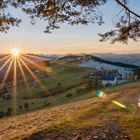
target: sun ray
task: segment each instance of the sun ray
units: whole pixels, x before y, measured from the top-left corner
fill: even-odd
[[[53,73],[53,69],[51,67],[47,66],[48,67],[44,66],[41,66],[32,61],[26,57],[25,56],[21,56],[21,57],[32,64],[38,68],[42,71],[49,73],[47,74],[52,74]]]
[[[6,81],[9,74],[11,68],[14,60],[12,59],[8,67],[6,72],[2,81],[2,87],[3,87]]]
[[[43,71],[47,71],[45,69],[45,66],[44,68],[41,66],[32,61],[24,56],[21,56],[22,58],[30,63],[36,67]]]
[[[4,57],[0,59],[0,62],[8,58],[9,57],[11,56],[9,55],[8,55],[4,56]]]
[[[31,88],[30,90],[29,84],[27,80],[24,72],[21,64],[19,60],[20,59],[17,59],[18,65],[21,72],[21,74],[25,83],[25,84],[27,88],[28,93],[31,93]]]
[[[25,54],[22,56],[24,56],[36,59],[43,59],[39,56],[37,56],[30,54]]]
[[[3,65],[0,67],[0,71],[2,71],[2,70],[9,62],[12,58],[10,57],[9,59],[5,61]]]
[[[31,63],[35,66],[42,70],[43,71],[48,72],[48,69],[43,68],[32,61],[24,56],[21,56],[21,57]],[[52,70],[52,67],[50,71],[49,69],[49,74],[51,72],[52,73],[54,78],[59,82],[61,82],[61,81],[57,76],[56,72]],[[28,56],[28,55],[27,54],[27,56]],[[50,68],[50,67],[49,66],[49,68]]]
[[[32,71],[20,57],[19,58],[19,59],[21,62],[29,72],[34,79],[40,84],[41,88],[45,91],[48,90],[46,88],[41,82],[38,78]]]
[[[17,63],[16,65],[17,61],[17,58],[14,58],[14,65],[13,78],[13,100],[14,104],[13,102],[14,107],[13,105],[14,113],[16,113],[17,105]]]

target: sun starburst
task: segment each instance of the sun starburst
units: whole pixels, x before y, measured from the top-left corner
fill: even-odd
[[[17,48],[13,48],[11,51],[11,55],[14,57],[16,57],[20,55],[20,50]]]
[[[4,73],[0,86],[0,88],[6,88],[8,79],[9,79],[10,75],[13,75],[13,81],[12,79],[13,85],[12,96],[11,96],[13,100],[12,100],[14,112],[15,114],[17,110],[17,102],[18,90],[18,86],[20,79],[18,78],[18,74],[21,74],[22,77],[26,87],[29,94],[32,92],[30,85],[26,77],[26,72],[25,74],[24,70],[28,71],[28,76],[31,76],[33,79],[33,81],[31,82],[35,83],[35,82],[40,86],[41,90],[47,94],[49,93],[48,89],[46,87],[34,72],[32,68],[32,66],[36,67],[36,69],[38,69],[44,72],[45,70],[45,68],[37,64],[29,59],[29,57],[33,58],[35,58],[31,56],[27,56],[23,54],[22,54],[18,48],[13,48],[10,52],[10,54],[2,57],[1,59],[0,57],[0,62],[1,64],[0,68],[0,72],[4,72]],[[41,59],[37,57],[36,57],[36,59]]]

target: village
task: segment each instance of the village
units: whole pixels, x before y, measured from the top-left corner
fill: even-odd
[[[128,74],[126,73],[124,74],[120,73],[116,70],[97,70],[97,72],[93,73],[91,73],[88,75],[87,76],[92,79],[95,79],[97,84],[101,86],[106,87],[112,85],[119,84],[133,80],[137,80],[137,76],[132,72]]]

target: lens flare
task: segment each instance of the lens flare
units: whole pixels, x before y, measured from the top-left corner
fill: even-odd
[[[101,90],[97,90],[96,93],[97,96],[103,98],[104,98],[108,95],[106,94]],[[126,106],[119,102],[115,100],[112,100],[112,104],[113,103],[118,106],[122,108],[126,108]]]
[[[115,100],[112,100],[112,104],[113,103],[122,108],[126,108],[126,106],[119,102]]]
[[[97,90],[96,93],[97,96],[100,97],[105,98],[107,95],[101,90]]]

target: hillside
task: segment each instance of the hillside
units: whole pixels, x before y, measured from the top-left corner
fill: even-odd
[[[85,61],[91,60],[98,61],[96,62],[108,64],[124,68],[133,68],[131,69],[136,68],[139,67],[133,63],[129,64],[131,63],[126,63],[129,61],[124,62],[126,61],[122,61],[122,63],[120,60],[116,61],[113,59],[108,59],[108,57],[102,57],[105,55],[102,56],[98,55],[100,56],[96,55],[66,55],[68,56],[61,57],[60,60],[69,59],[74,59],[72,60],[77,59],[79,59],[80,61],[80,59],[84,61],[87,60]],[[113,60],[115,61],[112,61]]]
[[[134,86],[129,86],[129,84],[125,84],[124,86],[116,86],[121,91],[111,94],[107,94],[107,97],[103,99],[98,97],[92,98],[71,103],[54,107],[50,109],[45,109],[38,111],[17,116],[3,119],[0,120],[0,139],[3,140],[15,139],[48,140],[76,140],[83,139],[81,140],[87,139],[87,140],[91,139],[102,140],[100,139],[111,140],[115,139],[118,140],[129,140],[131,139],[136,140],[140,140],[140,121],[139,123],[140,117],[140,111],[138,107],[137,108],[138,99],[140,91],[139,82],[132,85]],[[116,100],[126,105],[126,109],[121,108],[112,103],[112,100]]]
[[[90,57],[96,61],[104,63],[113,65],[121,67],[132,68],[136,68],[139,67],[131,64],[127,64],[122,62],[114,62],[109,60],[103,59],[99,57],[95,56]]]
[[[95,55],[103,59],[109,60],[114,62],[118,62],[130,64],[135,64],[135,66],[140,66],[140,53],[137,53],[133,54],[97,54]]]
[[[18,73],[17,74],[17,90],[16,103],[14,99],[9,97],[9,99],[4,100],[0,100],[0,118],[5,116],[7,115],[5,115],[9,108],[11,108],[15,110],[9,115],[22,114],[28,112],[29,110],[32,111],[43,108],[55,106],[62,103],[67,102],[73,99],[73,95],[75,95],[74,98],[77,94],[77,98],[79,98],[78,94],[79,86],[85,85],[89,80],[88,78],[83,77],[89,73],[97,71],[94,69],[81,68],[77,66],[73,65],[70,65],[66,63],[62,63],[62,61],[54,61],[52,62],[51,63],[51,67],[44,67],[52,71],[47,73],[48,72],[40,71],[37,66],[35,70],[32,67],[32,65],[28,65],[29,67],[36,76],[40,81],[40,83],[37,83],[36,80],[24,66],[23,70],[26,75],[27,84],[26,85],[25,80],[21,74],[20,70],[17,66]],[[11,96],[13,95],[13,73],[12,71],[10,74],[9,72],[9,76],[12,77],[12,81],[11,82],[7,82],[6,85],[7,89]],[[28,103],[29,109],[28,111],[25,107]],[[67,93],[71,95],[71,97],[67,97]],[[19,79],[21,75],[22,80],[19,80]]]

